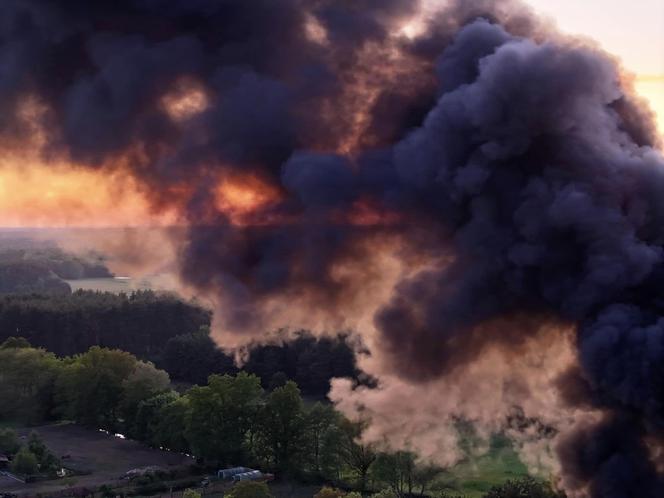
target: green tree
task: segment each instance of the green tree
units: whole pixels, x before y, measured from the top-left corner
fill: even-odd
[[[408,452],[398,452],[394,453],[379,453],[371,466],[371,473],[376,481],[387,486],[400,498],[412,494],[415,483],[414,477],[415,473],[415,455]]]
[[[227,498],[273,498],[266,483],[265,482],[249,481],[243,481],[236,484],[226,495]]]
[[[125,382],[136,368],[137,359],[129,353],[117,350],[112,350],[94,346],[84,354],[77,356],[68,362],[58,380],[57,387],[61,413],[85,425],[115,431],[118,427],[119,408],[124,395]]]
[[[195,454],[208,461],[224,464],[243,461],[248,448],[248,433],[255,424],[263,392],[258,377],[241,372],[235,377],[227,375],[211,375],[207,387],[196,386],[187,393],[189,408],[187,412],[186,435]]]
[[[36,456],[30,452],[28,448],[24,446],[16,454],[12,460],[11,467],[12,472],[21,475],[32,475],[38,473],[38,461]]]
[[[320,465],[323,476],[332,479],[340,479],[343,463],[343,456],[342,442],[345,438],[345,434],[337,423],[331,425],[325,430],[321,436],[320,457]]]
[[[306,460],[310,466],[313,472],[319,475],[323,475],[323,459],[326,431],[337,422],[338,416],[334,409],[331,405],[317,402],[305,413],[306,449],[307,453]]]
[[[54,407],[55,382],[62,369],[62,364],[54,355],[43,350],[26,347],[2,347],[0,351],[0,418],[20,420],[25,423],[35,423],[49,417]]]
[[[315,494],[313,498],[343,498],[347,495],[344,491],[326,486],[325,486]]]
[[[60,467],[58,458],[50,451],[36,431],[32,431],[29,436],[27,442],[27,448],[37,459],[39,467],[42,472],[56,469]]]
[[[170,449],[170,450],[188,453],[191,452],[191,446],[186,434],[190,410],[190,404],[188,396],[176,396],[173,400],[162,406],[159,410],[156,420],[153,419],[151,428],[152,436],[152,440],[155,447]]]
[[[186,489],[183,493],[183,498],[201,498],[202,495],[199,493],[191,489]]]
[[[205,326],[200,328],[196,333],[180,335],[173,337],[167,341],[164,350],[159,366],[167,370],[171,376],[175,379],[201,385],[205,385],[210,374],[236,374],[237,370],[232,357],[223,353],[213,341],[209,334],[209,327]]]
[[[131,430],[127,432],[133,438],[144,442],[152,446],[159,447],[157,440],[158,427],[162,417],[162,413],[166,406],[180,398],[180,395],[174,391],[167,391],[152,396],[139,402],[133,424]]]
[[[6,339],[1,345],[0,343],[0,349],[14,349],[31,348],[30,342],[26,339],[22,337],[15,337],[11,336]]]
[[[419,495],[422,496],[425,494],[425,490],[433,483],[443,470],[438,465],[426,463],[428,464],[417,464],[413,476],[414,484],[420,487]]]
[[[359,487],[361,491],[365,490],[369,470],[376,457],[376,453],[372,445],[361,442],[361,435],[366,425],[366,421],[354,422],[345,419],[340,425],[341,431],[339,442],[339,457],[341,460],[357,478]]]
[[[11,455],[15,454],[20,448],[20,444],[17,436],[14,430],[8,428],[0,429],[0,452]]]
[[[294,382],[290,381],[283,386],[276,389],[269,395],[262,413],[260,428],[260,438],[265,454],[274,467],[285,473],[295,471],[295,461],[302,455],[304,447],[305,424],[302,400],[299,389]]]
[[[158,394],[166,391],[170,385],[170,380],[168,375],[165,371],[157,369],[152,363],[140,361],[136,363],[132,372],[122,383],[123,391],[120,403],[120,413],[124,422],[124,427],[131,437],[137,437],[134,433],[136,418],[140,403]]]

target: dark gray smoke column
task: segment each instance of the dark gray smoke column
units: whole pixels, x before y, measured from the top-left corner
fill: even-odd
[[[403,260],[426,261],[426,269],[401,281],[373,318],[381,338],[377,355],[404,377],[415,382],[443,377],[496,345],[514,352],[534,328],[518,324],[557,320],[578,325],[578,369],[561,380],[561,394],[570,404],[603,410],[604,420],[567,436],[559,448],[566,489],[601,497],[663,497],[662,466],[653,460],[662,449],[664,386],[664,303],[658,298],[663,282],[664,160],[656,148],[652,121],[621,83],[619,70],[605,54],[546,31],[524,10],[509,1],[451,1],[420,38],[411,41],[395,33],[417,10],[411,0],[156,0],[88,1],[4,0],[0,6],[0,128],[6,147],[25,142],[32,129],[21,118],[21,106],[33,98],[41,105],[40,124],[48,133],[45,151],[89,167],[106,168],[119,162],[142,183],[155,206],[176,205],[189,227],[181,250],[182,278],[219,303],[222,329],[237,333],[278,327],[267,310],[282,301],[307,312],[339,317],[377,276],[376,255],[384,245],[396,246]],[[206,106],[181,119],[174,116],[163,102],[180,85],[192,85],[206,95]],[[263,195],[238,217],[218,187],[226,181],[251,185]]]

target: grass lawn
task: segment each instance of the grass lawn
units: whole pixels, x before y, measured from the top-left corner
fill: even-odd
[[[450,494],[458,493],[468,498],[478,498],[482,496],[493,486],[501,484],[510,479],[515,479],[528,475],[528,470],[512,447],[508,445],[495,445],[484,455],[474,458],[470,458],[461,462],[444,472],[438,480],[436,488],[440,489],[444,488]]]

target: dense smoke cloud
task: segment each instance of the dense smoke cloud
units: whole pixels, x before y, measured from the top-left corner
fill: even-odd
[[[64,157],[77,165],[125,172],[140,181],[155,208],[176,208],[187,229],[178,249],[182,280],[215,303],[217,336],[223,345],[244,344],[269,329],[285,326],[327,329],[352,327],[364,335],[371,352],[365,367],[383,381],[374,393],[361,393],[339,384],[331,394],[349,413],[361,403],[374,419],[373,431],[398,432],[384,414],[395,397],[457,389],[457,398],[493,376],[507,391],[492,401],[478,397],[424,413],[472,418],[492,429],[502,426],[514,406],[555,426],[563,486],[571,493],[596,497],[661,496],[664,491],[661,461],[664,339],[663,311],[658,296],[663,274],[664,164],[650,115],[630,93],[616,63],[598,49],[558,35],[521,6],[509,1],[452,1],[426,21],[419,36],[407,38],[402,27],[417,20],[418,3],[406,0],[282,0],[58,2],[3,1],[0,28],[0,126],[5,147],[38,142],[46,156]],[[415,417],[400,444],[422,446],[412,429],[438,430],[430,419]],[[528,362],[538,344],[566,360]],[[542,368],[541,375],[520,386],[512,371],[530,372]],[[438,450],[450,452],[450,440],[442,438]],[[573,341],[562,331],[576,330]],[[555,405],[555,417],[544,416]]]

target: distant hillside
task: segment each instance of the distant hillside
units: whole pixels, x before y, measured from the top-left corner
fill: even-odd
[[[21,294],[41,293],[54,294],[71,294],[71,286],[64,280],[74,280],[88,278],[108,278],[113,276],[104,263],[101,257],[92,253],[84,257],[68,253],[63,251],[51,243],[19,238],[15,239],[3,238],[0,242],[0,294],[16,293]]]
[[[71,291],[70,285],[65,282],[56,274],[46,266],[37,263],[21,261],[0,261],[0,294],[28,294],[35,293],[58,294],[69,294]]]

